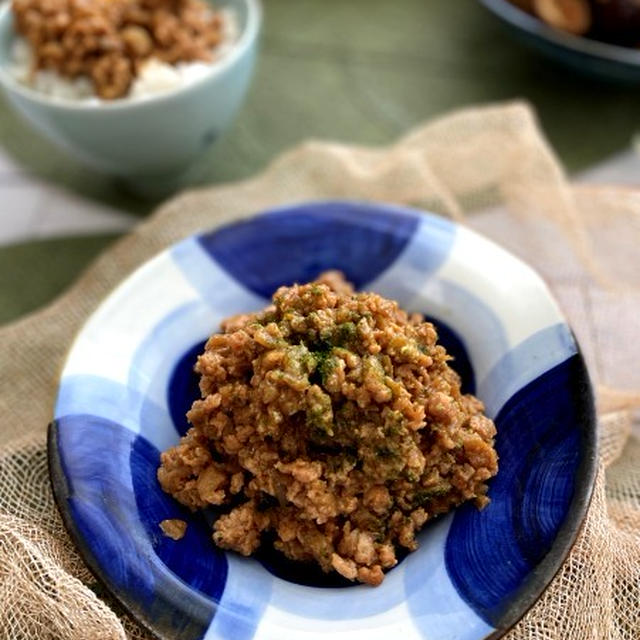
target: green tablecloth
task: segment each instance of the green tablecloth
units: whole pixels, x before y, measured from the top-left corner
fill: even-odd
[[[627,146],[635,129],[640,127],[640,91],[626,87],[597,84],[560,69],[515,43],[501,25],[473,0],[264,0],[265,18],[261,57],[247,101],[229,134],[200,162],[201,184],[238,179],[255,173],[279,152],[306,138],[328,138],[375,145],[389,142],[415,124],[455,108],[485,102],[525,97],[536,106],[545,132],[570,171],[582,169]],[[0,322],[8,321],[46,302],[66,285],[96,252],[114,238],[104,237],[54,240],[0,249]],[[6,151],[33,173],[89,197],[98,199],[143,217],[153,208],[153,203],[137,201],[109,179],[95,173],[63,155],[23,124],[0,98],[0,140]]]

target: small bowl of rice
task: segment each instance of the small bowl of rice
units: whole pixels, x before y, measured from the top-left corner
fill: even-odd
[[[94,169],[126,179],[143,191],[175,185],[200,155],[226,130],[243,101],[252,75],[262,14],[259,0],[14,0],[0,8],[0,84],[13,108],[49,139]]]

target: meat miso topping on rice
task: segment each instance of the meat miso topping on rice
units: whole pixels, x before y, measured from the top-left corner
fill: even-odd
[[[428,520],[470,499],[480,508],[487,504],[487,481],[498,472],[494,445],[495,427],[477,397],[461,394],[459,377],[448,364],[450,358],[437,340],[436,328],[417,314],[408,315],[396,303],[373,293],[356,293],[339,272],[328,272],[309,284],[281,287],[273,297],[273,304],[260,312],[232,317],[222,323],[222,333],[212,335],[197,362],[202,398],[194,403],[187,416],[192,426],[178,445],[163,453],[157,475],[162,488],[194,511],[215,504],[224,511],[214,524],[213,539],[217,545],[249,556],[260,547],[263,532],[272,532],[277,549],[293,560],[318,563],[325,572],[336,571],[346,578],[378,586],[386,570],[397,564],[396,548],[417,549],[416,535]]]
[[[11,74],[20,82],[52,97],[74,100],[85,100],[91,96],[104,100],[143,97],[174,89],[206,74],[215,60],[228,51],[236,37],[236,26],[233,12],[229,10],[216,10],[204,0],[11,0],[18,38],[14,42],[9,69]]]

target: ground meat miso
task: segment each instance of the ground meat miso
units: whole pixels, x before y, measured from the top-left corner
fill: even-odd
[[[107,100],[124,97],[144,64],[152,57],[173,65],[179,62],[211,61],[213,49],[221,42],[223,33],[223,16],[202,0],[12,0],[16,31],[29,42],[33,55],[34,72],[43,69],[53,70],[68,78],[86,76],[91,79],[96,95]]]
[[[224,511],[212,527],[215,544],[248,556],[260,546],[263,532],[273,532],[276,548],[293,560],[318,563],[325,572],[335,571],[349,579],[378,586],[387,570],[397,563],[396,552],[399,547],[416,550],[416,534],[428,520],[470,499],[480,508],[487,504],[487,481],[497,473],[494,423],[483,414],[483,405],[475,396],[461,394],[459,377],[449,365],[450,358],[437,340],[436,328],[417,314],[409,315],[394,302],[373,293],[355,293],[339,272],[328,272],[309,284],[281,287],[273,297],[273,304],[261,312],[232,317],[222,323],[222,333],[212,334],[196,364],[202,398],[196,401],[187,416],[192,426],[180,443],[162,454],[158,478],[163,489],[194,511],[215,504]]]

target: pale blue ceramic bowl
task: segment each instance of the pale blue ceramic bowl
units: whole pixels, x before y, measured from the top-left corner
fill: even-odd
[[[183,88],[155,97],[133,102],[119,101],[97,104],[85,104],[53,99],[17,83],[6,69],[14,36],[13,19],[9,3],[0,8],[0,83],[13,107],[39,131],[52,141],[88,165],[107,173],[141,182],[171,180],[186,171],[193,162],[227,127],[243,101],[252,75],[262,14],[260,0],[214,0],[213,5],[231,8],[237,15],[239,31],[238,41],[228,54],[215,65],[205,77]]]

